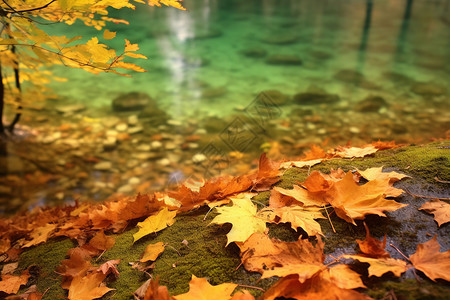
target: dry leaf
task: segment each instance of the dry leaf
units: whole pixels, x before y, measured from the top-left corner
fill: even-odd
[[[323,235],[320,225],[315,219],[326,218],[319,212],[320,208],[310,207],[304,208],[300,206],[284,206],[286,207],[272,208],[267,208],[260,211],[259,215],[263,216],[269,220],[269,221],[277,224],[282,223],[290,223],[292,228],[297,231],[298,227],[302,228],[309,236],[314,236],[318,234]]]
[[[159,283],[159,277],[157,276],[155,280],[151,279],[147,280],[142,286],[135,291],[134,295],[136,299],[143,300],[170,300],[171,298],[168,291],[166,286],[160,286]]]
[[[416,253],[410,256],[410,260],[414,267],[424,273],[428,277],[434,281],[438,278],[444,279],[450,282],[450,250],[443,252],[439,252],[440,246],[437,240],[437,234],[432,239],[427,242],[418,245]]]
[[[369,263],[369,269],[368,267],[369,276],[373,276],[380,277],[384,274],[388,272],[392,272],[395,276],[400,277],[402,273],[406,272],[407,268],[407,264],[405,261],[388,257],[380,258],[375,258],[367,257],[359,255],[344,255],[341,257],[347,258],[351,258],[357,260],[361,262]]]
[[[390,257],[389,253],[385,251],[386,241],[386,234],[384,237],[383,241],[381,241],[370,236],[370,232],[365,222],[364,224],[366,231],[366,238],[364,241],[358,240],[356,240],[362,253],[367,256],[370,257],[375,258],[379,258]]]
[[[253,204],[250,198],[254,195],[249,193],[248,197],[244,198],[230,197],[234,206],[228,207],[217,207],[215,208],[219,214],[212,220],[210,224],[218,224],[231,223],[232,227],[230,231],[227,235],[227,245],[233,242],[243,242],[255,232],[263,232],[266,228],[266,220],[257,216],[257,206]]]
[[[73,300],[90,300],[102,297],[103,295],[112,290],[112,289],[102,285],[102,281],[105,279],[106,275],[101,272],[93,272],[84,276],[78,276],[74,277],[71,283],[69,288],[68,299]]]
[[[164,251],[166,245],[162,242],[158,242],[154,244],[150,244],[145,248],[143,256],[140,260],[140,262],[155,261],[160,254]]]
[[[424,210],[429,213],[433,214],[434,216],[435,221],[438,223],[439,227],[443,224],[444,224],[450,221],[450,206],[447,202],[441,201],[438,199],[432,199],[422,205],[419,209]]]
[[[115,265],[119,264],[120,262],[120,260],[109,260],[101,265],[97,270],[98,272],[102,272],[105,275],[112,274],[116,277],[120,276],[119,275],[119,272],[116,267]]]
[[[177,211],[170,211],[166,208],[161,209],[156,215],[153,215],[149,217],[142,222],[140,222],[136,225],[139,227],[139,231],[133,234],[134,242],[147,235],[152,233],[157,232],[167,227],[172,225],[175,221],[174,219],[176,215]]]
[[[335,157],[350,158],[352,158],[363,157],[374,153],[378,151],[378,150],[375,146],[371,145],[365,145],[367,146],[361,148],[357,147],[338,147],[334,149],[327,152]]]
[[[209,284],[206,278],[198,278],[194,275],[192,275],[192,278],[189,284],[189,292],[172,297],[176,300],[212,300],[210,299],[219,300],[228,300],[231,298],[231,294],[237,286],[237,284],[231,283],[224,283],[219,285],[213,286]]]
[[[21,285],[25,285],[27,283],[30,276],[27,270],[26,270],[19,276],[11,275],[7,274],[1,276],[0,287],[0,292],[3,292],[7,294],[16,294],[19,290]]]
[[[46,224],[45,226],[36,228],[31,232],[30,237],[33,239],[22,246],[25,248],[26,247],[31,247],[31,246],[46,242],[49,236],[49,234],[57,228],[57,224]]]

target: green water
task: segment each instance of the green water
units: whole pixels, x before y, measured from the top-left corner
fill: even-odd
[[[55,89],[62,96],[87,103],[95,107],[108,107],[112,99],[121,93],[131,91],[145,92],[153,97],[175,118],[183,120],[211,115],[223,116],[233,113],[236,108],[247,106],[261,91],[275,89],[289,96],[305,91],[313,86],[338,95],[344,104],[354,103],[371,94],[383,96],[387,100],[401,104],[410,101],[426,101],[410,91],[411,84],[417,81],[447,86],[450,81],[449,74],[450,58],[449,1],[409,1],[379,1],[370,2],[361,0],[341,1],[215,1],[185,0],[186,12],[167,7],[159,8],[139,6],[136,11],[112,12],[112,16],[120,17],[130,21],[130,25],[110,25],[108,29],[118,32],[117,37],[110,45],[120,51],[123,46],[123,37],[141,46],[141,53],[149,57],[148,61],[136,60],[148,73],[134,73],[131,79],[108,74],[92,75],[76,70],[64,70],[57,72],[70,79],[70,84],[54,84]],[[337,80],[335,75],[342,70],[353,70],[364,75],[363,84],[356,82]],[[72,26],[62,29],[66,34],[102,37],[102,33],[90,28]],[[302,61],[300,65],[275,65],[266,62],[273,55],[293,56]],[[286,115],[292,108],[288,102],[282,110]],[[253,51],[254,57],[244,56],[243,51]]]

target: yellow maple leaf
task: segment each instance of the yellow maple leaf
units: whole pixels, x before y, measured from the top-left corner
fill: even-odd
[[[290,206],[275,208],[269,208],[263,209],[260,213],[260,215],[265,215],[267,219],[274,223],[290,223],[292,228],[297,231],[298,227],[302,228],[309,236],[313,236],[319,234],[323,235],[321,228],[319,223],[314,220],[320,218],[326,218],[319,212],[320,208],[311,207],[305,208],[298,206],[292,205],[294,206]]]
[[[189,284],[189,292],[172,297],[176,300],[212,300],[210,299],[219,300],[228,300],[231,298],[231,294],[238,285],[233,283],[223,283],[219,285],[213,286],[204,278],[198,278],[194,275],[192,275],[192,278]]]
[[[357,170],[359,174],[361,174],[364,178],[368,180],[368,181],[378,179],[382,180],[385,179],[389,179],[391,184],[392,183],[393,183],[400,180],[404,178],[410,177],[410,176],[396,172],[392,171],[393,172],[382,172],[382,167],[376,167],[372,168],[369,168],[363,171],[359,170]]]
[[[148,4],[152,6],[161,6],[161,3],[167,6],[172,6],[179,9],[183,10],[187,10],[181,5],[180,1],[182,0],[148,0]]]
[[[216,209],[220,214],[214,218],[210,224],[218,224],[231,223],[232,227],[230,231],[227,235],[227,245],[232,242],[243,242],[255,232],[263,232],[266,228],[266,220],[261,218],[257,214],[257,206],[253,204],[249,198],[232,198],[233,207],[216,207]]]
[[[164,251],[166,245],[162,242],[158,242],[154,244],[150,244],[145,248],[143,256],[140,260],[140,262],[155,261],[159,255],[160,254]]]
[[[0,292],[3,292],[7,294],[16,294],[19,290],[21,285],[25,285],[27,283],[30,276],[27,270],[20,275],[21,276],[9,275],[10,274],[1,275],[0,286]]]
[[[157,232],[171,225],[175,222],[176,211],[170,211],[165,207],[155,215],[149,217],[142,222],[140,222],[136,225],[139,227],[139,231],[134,234],[134,242],[147,235],[152,233]]]
[[[419,210],[424,210],[429,213],[433,214],[435,220],[438,224],[440,226],[450,221],[450,204],[447,203],[439,200],[440,199],[432,199],[420,206]]]
[[[55,229],[56,229],[57,225],[53,224],[46,224],[45,226],[36,228],[31,232],[30,237],[33,239],[22,246],[25,247],[31,247],[31,246],[46,242],[50,233]]]
[[[78,276],[74,277],[71,283],[69,288],[68,299],[73,300],[90,300],[102,297],[103,295],[112,290],[113,289],[101,285],[102,281],[106,278],[106,275],[101,272],[94,272],[84,276]]]
[[[380,258],[372,258],[359,255],[344,255],[341,257],[354,259],[365,263],[369,263],[369,269],[368,267],[369,276],[373,276],[380,277],[385,273],[392,272],[395,276],[400,277],[402,273],[406,272],[407,268],[407,264],[405,261],[388,257]]]
[[[440,246],[437,240],[437,234],[432,239],[427,242],[418,245],[417,249],[415,254],[411,255],[409,259],[415,268],[421,271],[428,277],[434,281],[438,278],[444,279],[450,282],[450,249],[445,252],[439,252]]]

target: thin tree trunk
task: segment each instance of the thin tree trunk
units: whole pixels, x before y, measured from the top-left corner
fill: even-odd
[[[13,133],[14,128],[18,121],[20,120],[22,107],[20,104],[18,107],[18,111],[15,116],[13,120],[9,126],[8,127],[9,132],[12,133]],[[18,90],[20,96],[21,94],[21,87],[19,73],[19,61],[17,61],[17,67],[14,68],[15,82],[16,87]],[[13,44],[12,48],[12,52],[15,53],[16,53],[16,48]]]
[[[2,72],[1,63],[0,65],[0,156],[6,156],[7,154],[7,137],[5,132],[5,128],[3,122],[4,102],[4,88]]]

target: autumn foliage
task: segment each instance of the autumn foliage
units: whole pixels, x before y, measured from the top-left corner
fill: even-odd
[[[91,258],[100,256],[114,246],[115,240],[107,233],[124,231],[132,222],[139,229],[134,235],[134,242],[150,234],[155,234],[176,222],[178,214],[207,205],[217,213],[208,226],[231,224],[231,228],[227,235],[227,246],[233,243],[239,248],[241,264],[235,267],[262,274],[261,278],[277,277],[281,278],[262,295],[260,299],[276,299],[280,297],[299,299],[371,299],[362,290],[366,287],[359,274],[348,266],[354,261],[366,264],[369,276],[380,277],[389,272],[397,277],[412,268],[420,271],[432,280],[450,280],[450,251],[442,252],[435,236],[426,243],[418,245],[415,254],[402,259],[392,258],[386,250],[386,238],[379,240],[371,236],[369,229],[364,223],[367,238],[355,241],[359,246],[360,254],[351,253],[332,258],[331,262],[325,263],[323,235],[321,225],[315,220],[327,218],[333,212],[351,226],[357,225],[356,220],[364,220],[369,214],[386,217],[385,212],[402,209],[405,205],[389,198],[396,198],[404,192],[391,184],[407,176],[396,172],[383,172],[381,168],[349,171],[331,170],[328,175],[314,170],[303,182],[297,182],[291,190],[274,186],[285,170],[294,166],[295,161],[281,163],[271,161],[263,154],[260,159],[258,170],[236,177],[225,177],[208,180],[188,180],[176,190],[163,193],[125,197],[99,204],[79,203],[73,206],[36,209],[32,212],[0,220],[0,253],[9,257],[17,257],[17,251],[43,243],[52,237],[65,236],[76,240],[79,246],[68,251],[68,256],[55,271],[62,276],[61,286],[67,290],[68,299],[93,299],[101,297],[112,290],[105,284],[120,275],[116,267],[120,260],[110,260],[99,266],[94,266]],[[172,296],[157,278],[149,279],[134,294],[137,299],[155,299],[222,299],[245,300],[255,299],[247,290],[234,283],[210,284],[206,278],[197,278],[193,273],[188,293]],[[269,237],[267,223],[286,223],[294,230],[306,232],[295,241],[288,242]],[[13,295],[28,282],[29,273],[26,269],[22,274],[3,274],[0,283],[0,292]],[[147,245],[140,259],[140,264],[152,264],[169,246],[165,243],[160,242]],[[253,198],[261,191],[270,191],[270,197],[267,205],[253,202]],[[439,212],[439,222],[448,222],[448,218],[444,220]],[[340,148],[341,153],[347,153],[351,150]],[[351,158],[358,150],[352,149]],[[34,298],[41,295],[36,290]],[[421,209],[435,209],[427,206]]]

